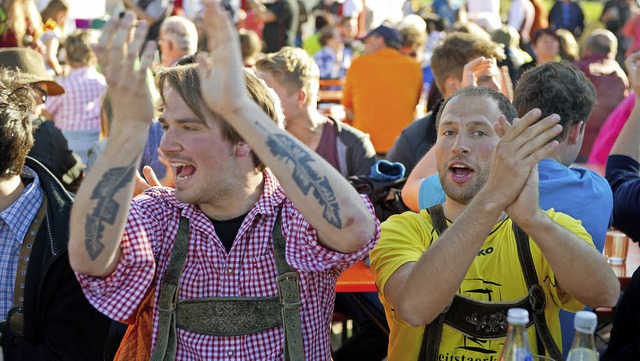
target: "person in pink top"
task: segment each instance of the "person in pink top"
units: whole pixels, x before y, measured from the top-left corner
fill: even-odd
[[[97,71],[94,66],[96,59],[95,55],[91,49],[92,37],[91,33],[86,30],[78,30],[67,38],[65,45],[68,60],[72,69],[66,78],[60,78],[59,83],[66,89],[66,93],[60,96],[48,98],[45,107],[46,114],[64,134],[68,141],[70,149],[77,153],[81,157],[83,164],[87,162],[88,156],[87,152],[94,142],[98,140],[100,127],[100,113],[102,97],[107,88],[104,76]]]
[[[635,94],[632,93],[623,100],[613,111],[602,126],[595,140],[588,158],[588,163],[592,164],[605,165],[609,154],[621,130],[628,119],[635,104]]]

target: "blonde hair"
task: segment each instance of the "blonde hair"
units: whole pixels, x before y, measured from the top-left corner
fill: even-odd
[[[93,36],[88,30],[77,30],[67,37],[64,47],[65,47],[67,54],[67,59],[72,64],[91,65],[95,64],[96,58],[95,54],[91,48],[91,44],[93,43]]]
[[[275,53],[269,53],[256,63],[256,68],[260,71],[265,71],[271,73],[276,80],[284,86],[290,95],[303,88],[310,95],[309,99],[314,98],[318,90],[319,82],[319,69],[314,60],[301,48],[285,47]]]
[[[14,33],[18,46],[25,46],[24,39],[27,34],[27,19],[31,24],[31,26],[35,29],[36,33],[42,28],[42,20],[35,4],[30,0],[7,0],[4,6],[7,16],[4,32],[9,29]]]

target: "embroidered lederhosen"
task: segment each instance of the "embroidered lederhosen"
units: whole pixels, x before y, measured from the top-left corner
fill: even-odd
[[[275,261],[278,275],[275,280],[278,287],[278,297],[218,297],[178,300],[179,280],[185,264],[189,237],[189,220],[181,216],[178,231],[167,270],[161,281],[160,293],[158,299],[158,310],[159,314],[158,335],[155,348],[151,356],[151,361],[166,361],[175,359],[177,343],[177,328],[200,334],[219,336],[236,336],[256,333],[282,325],[285,333],[284,346],[285,361],[305,361],[304,355],[300,315],[299,276],[286,261],[285,252],[285,241],[281,227],[281,216],[279,212],[272,233]]]
[[[528,295],[518,300],[510,302],[489,302],[476,300],[456,294],[452,302],[438,317],[425,327],[418,361],[432,361],[437,360],[442,333],[444,323],[467,335],[483,339],[491,339],[502,338],[506,336],[507,326],[506,316],[509,308],[517,307],[527,309],[532,318],[527,326],[535,324],[537,340],[538,352],[546,350],[548,355],[558,361],[564,360],[562,354],[553,339],[547,325],[544,313],[546,305],[546,299],[544,291],[538,282],[529,246],[529,236],[513,222],[513,231],[515,235],[519,259],[528,290]],[[446,231],[447,225],[442,204],[429,208],[434,227],[440,236]]]

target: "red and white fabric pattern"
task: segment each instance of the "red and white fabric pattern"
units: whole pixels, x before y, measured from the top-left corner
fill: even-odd
[[[265,171],[265,182],[262,196],[245,218],[229,254],[227,254],[210,221],[196,206],[180,203],[175,198],[173,188],[151,188],[133,201],[121,245],[122,258],[114,273],[105,279],[77,275],[87,298],[96,308],[111,318],[119,320],[127,319],[133,314],[152,283],[155,288],[156,304],[159,291],[159,281],[166,270],[178,227],[180,214],[190,220],[190,241],[185,268],[180,280],[179,299],[211,297],[240,297],[277,296],[276,269],[273,252],[272,231],[278,211],[282,204],[282,230],[286,240],[286,259],[300,274],[301,314],[305,357],[309,360],[330,360],[331,355],[329,339],[330,325],[334,304],[336,279],[342,271],[369,254],[379,236],[380,227],[376,220],[376,234],[365,246],[350,255],[327,250],[318,243],[317,234],[285,194],[273,175]],[[255,334],[235,337],[217,337],[197,334],[178,329],[177,360],[282,360],[284,334],[282,326]],[[153,346],[155,346],[158,322],[157,312],[154,316]],[[366,196],[362,197],[370,212],[374,214],[373,208]]]
[[[63,131],[100,130],[100,113],[102,97],[107,88],[106,80],[103,75],[99,73],[92,67],[81,67],[72,70],[66,78],[62,78],[57,82],[64,87],[66,91],[64,94],[57,96],[52,96],[47,99],[45,106],[46,110],[53,115],[53,120],[58,128]]]

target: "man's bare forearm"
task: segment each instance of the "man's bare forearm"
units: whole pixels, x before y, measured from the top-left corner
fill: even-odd
[[[273,172],[286,191],[289,197],[318,233],[320,241],[325,247],[338,251],[348,253],[361,247],[372,238],[375,231],[375,218],[368,210],[355,189],[331,165],[285,130],[279,128],[254,102],[250,102],[240,114],[228,116],[230,122],[258,155]]]
[[[146,132],[143,125],[137,127],[133,125],[124,131],[114,131],[107,142],[105,148],[92,170],[87,176],[79,190],[72,211],[70,229],[69,254],[71,265],[76,272],[103,277],[113,272],[120,259],[120,242],[124,229],[132,195],[135,175],[142,148],[145,144]]]
[[[611,268],[603,257],[597,250],[575,234],[558,224],[541,211],[526,222],[517,223],[537,244],[547,260],[554,273],[559,286],[563,291],[567,292],[581,302],[591,307],[613,307],[617,301],[620,289],[619,283]]]
[[[479,194],[465,209],[464,211],[438,240],[434,242],[417,262],[404,265],[393,274],[386,283],[384,293],[401,317],[414,326],[420,326],[430,323],[452,300],[486,238],[502,212],[503,207],[492,202],[490,198],[486,198]]]

